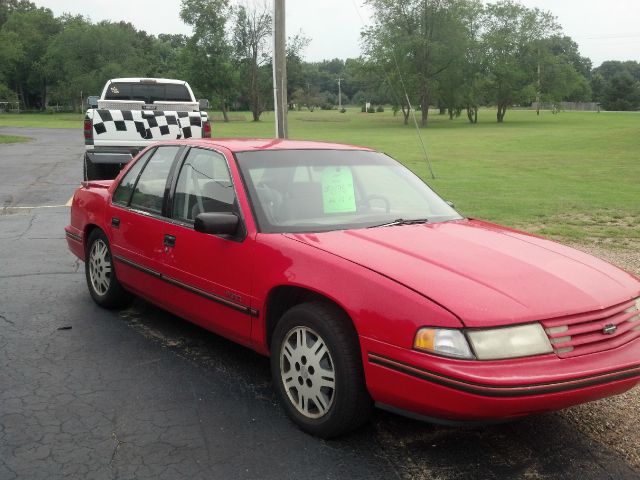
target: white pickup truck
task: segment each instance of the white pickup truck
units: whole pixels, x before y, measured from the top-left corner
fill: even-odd
[[[185,81],[159,78],[119,78],[108,80],[99,99],[91,96],[89,100],[90,107],[86,113],[84,123],[84,135],[86,150],[84,158],[84,180],[110,179],[115,178],[122,167],[143,148],[157,141],[187,138],[211,138],[211,126],[206,112],[200,110],[209,106],[206,100],[196,101],[190,86]]]

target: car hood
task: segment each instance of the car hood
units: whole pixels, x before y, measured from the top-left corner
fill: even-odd
[[[290,238],[346,259],[394,280],[434,301],[454,313],[468,327],[495,326],[541,320],[602,309],[631,299],[640,294],[640,282],[630,274],[590,255],[550,241],[474,219],[441,223],[386,227],[307,234],[287,234]]]

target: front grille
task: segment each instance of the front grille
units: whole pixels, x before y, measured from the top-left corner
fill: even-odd
[[[607,350],[619,347],[640,337],[640,312],[634,300],[599,311],[553,319],[541,322],[546,332],[556,354],[563,359]]]

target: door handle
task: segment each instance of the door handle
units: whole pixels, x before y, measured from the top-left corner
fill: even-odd
[[[176,237],[172,235],[166,234],[165,233],[164,240],[164,245],[167,247],[175,247],[176,239]]]

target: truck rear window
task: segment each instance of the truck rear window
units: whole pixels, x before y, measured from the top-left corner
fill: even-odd
[[[186,86],[178,84],[162,84],[140,83],[111,83],[107,88],[105,95],[105,100],[126,100],[143,101],[148,104],[155,102],[169,101],[180,102],[191,102],[192,100]]]

